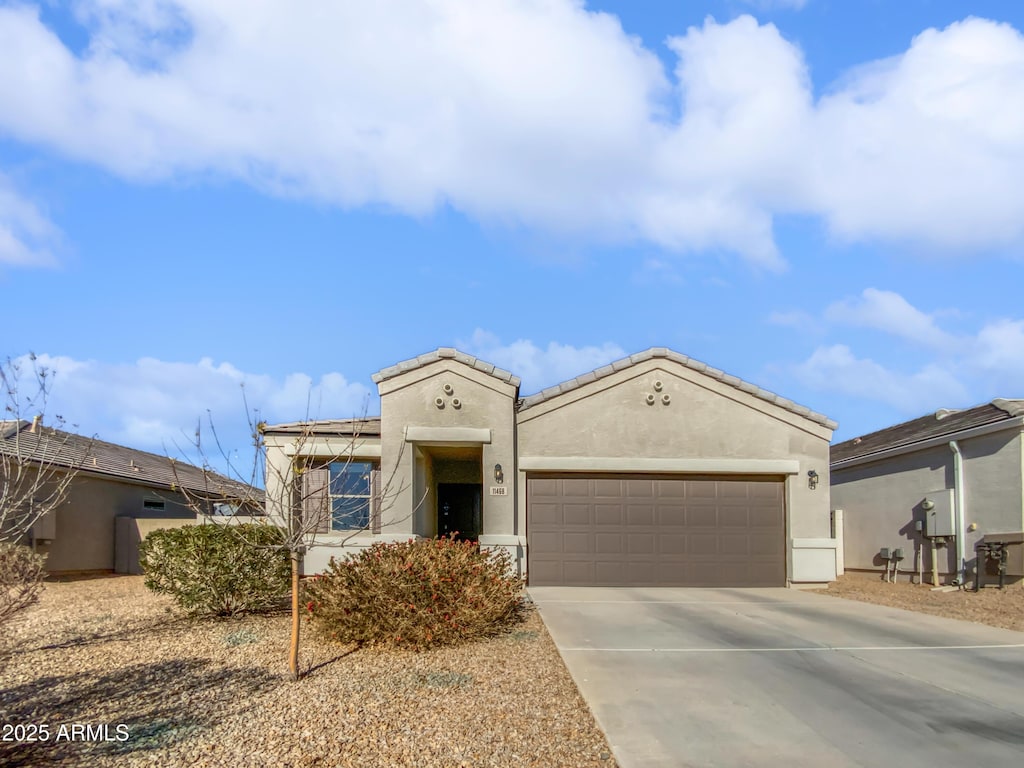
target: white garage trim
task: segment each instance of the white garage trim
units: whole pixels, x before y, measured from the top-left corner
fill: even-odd
[[[519,471],[584,472],[683,473],[750,475],[755,474],[778,475],[794,475],[799,473],[799,461],[787,459],[688,459],[666,458],[610,457],[520,457],[518,464]]]

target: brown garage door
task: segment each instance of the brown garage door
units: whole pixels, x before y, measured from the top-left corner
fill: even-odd
[[[716,587],[785,586],[784,483],[779,479],[617,475],[573,475],[565,476],[529,475],[527,498],[528,534],[528,576],[530,585],[651,586],[701,586]]]

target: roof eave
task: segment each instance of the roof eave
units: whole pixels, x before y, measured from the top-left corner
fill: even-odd
[[[830,469],[842,469],[931,448],[957,440],[963,440],[1011,429],[1024,429],[1024,416],[1018,416],[949,432],[929,438],[878,450],[852,457],[830,462]]]

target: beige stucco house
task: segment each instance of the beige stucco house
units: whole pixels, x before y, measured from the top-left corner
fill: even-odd
[[[207,498],[210,513],[222,514],[232,510],[229,498],[252,499],[258,492],[217,473],[159,455],[46,426],[38,420],[0,421],[0,483],[6,482],[5,472],[23,471],[22,488],[28,488],[37,475],[46,481],[38,487],[40,497],[47,498],[57,483],[64,486],[64,498],[25,530],[17,529],[16,540],[47,556],[46,569],[51,574],[111,571],[139,574],[138,543],[152,530],[195,523],[198,516],[188,502]],[[9,530],[0,539],[11,538]]]
[[[481,547],[508,549],[518,570],[534,585],[768,586],[827,582],[836,576],[836,543],[832,537],[827,473],[829,442],[836,423],[808,409],[676,352],[654,347],[522,399],[517,376],[454,349],[443,348],[384,369],[373,377],[380,393],[381,417],[283,424],[266,427],[268,514],[280,516],[299,495],[318,518],[319,533],[305,560],[306,573],[322,571],[331,556],[375,541],[452,535],[477,541]]]
[[[890,571],[895,550],[902,556],[895,564],[906,580],[920,573],[929,582],[934,568],[936,581],[966,584],[974,579],[978,544],[1005,544],[1009,580],[1024,576],[1024,444],[1024,400],[1000,399],[962,411],[946,409],[834,445],[831,452],[832,504],[842,514],[845,568],[851,571]],[[983,554],[983,580],[996,580],[998,562]]]

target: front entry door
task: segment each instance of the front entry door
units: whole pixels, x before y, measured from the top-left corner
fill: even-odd
[[[481,531],[481,486],[477,484],[449,483],[439,483],[437,487],[437,528],[439,536],[449,536],[454,534],[457,540],[477,541]]]

